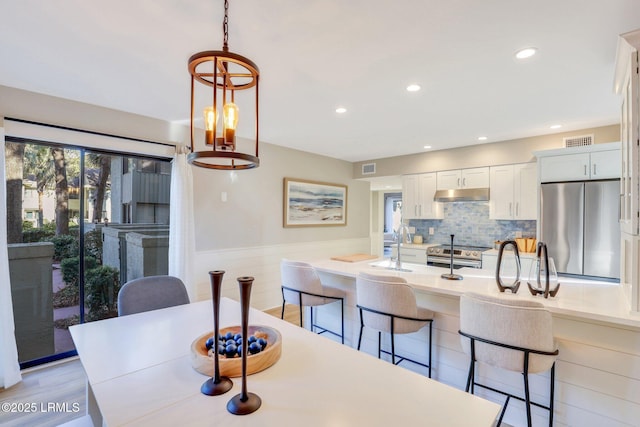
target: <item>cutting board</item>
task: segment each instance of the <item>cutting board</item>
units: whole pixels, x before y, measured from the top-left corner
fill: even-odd
[[[356,254],[345,255],[339,256],[331,257],[332,260],[344,261],[345,262],[357,262],[375,259],[379,257],[375,255],[366,254],[362,253],[358,253]]]

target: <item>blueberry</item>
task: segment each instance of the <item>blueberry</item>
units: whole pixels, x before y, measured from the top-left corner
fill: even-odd
[[[234,341],[232,337],[231,339],[228,339],[225,343],[226,346],[230,345],[234,344],[232,345],[237,345],[235,339]]]
[[[221,355],[225,355],[226,353],[226,346],[224,344],[220,344],[219,346],[218,344],[218,354]]]
[[[237,346],[237,352],[238,356],[242,357],[242,346],[241,344]]]
[[[254,354],[258,353],[262,350],[261,346],[258,342],[254,342],[249,345],[248,350],[250,354]]]
[[[228,358],[232,358],[236,355],[237,351],[237,346],[236,348],[235,344],[229,344],[231,345],[227,345],[225,349],[226,357]]]
[[[228,340],[233,339],[234,335],[232,332],[227,332],[225,336],[226,340]]]
[[[235,341],[238,346],[242,344],[242,339],[240,339],[242,338],[238,339]]]
[[[252,335],[248,337],[248,343],[256,342],[257,341],[257,337],[254,335]]]
[[[263,338],[259,338],[257,341],[257,342],[261,347],[261,349],[264,349],[267,345],[267,341]]]
[[[236,333],[238,334],[235,334],[233,338],[237,341],[237,340],[241,340],[242,339],[242,335],[240,333]]]
[[[214,343],[214,338],[212,337],[208,339],[207,340],[205,344],[207,350],[211,349],[213,347]]]

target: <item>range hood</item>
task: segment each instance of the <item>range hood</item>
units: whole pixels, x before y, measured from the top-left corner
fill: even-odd
[[[473,201],[489,201],[489,188],[473,188],[471,189],[463,189],[441,190],[436,190],[434,197],[434,201],[439,202],[450,202]]]

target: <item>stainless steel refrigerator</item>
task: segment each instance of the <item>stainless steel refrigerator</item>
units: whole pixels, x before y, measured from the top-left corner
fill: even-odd
[[[619,180],[608,180],[606,181],[594,181],[555,183],[545,183],[541,185],[541,209],[540,240],[546,243],[549,256],[554,258],[558,273],[562,273],[620,279],[620,248],[619,209]]]

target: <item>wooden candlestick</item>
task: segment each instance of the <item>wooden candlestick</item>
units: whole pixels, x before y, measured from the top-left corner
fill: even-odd
[[[218,351],[219,341],[219,311],[221,295],[221,284],[225,271],[217,270],[209,272],[210,276],[212,293],[213,314],[214,326],[213,344],[214,358],[214,375],[202,384],[201,388],[201,392],[206,395],[212,396],[224,394],[232,388],[233,384],[229,378],[224,376],[220,376],[219,357]]]
[[[248,322],[250,302],[250,297],[251,289],[254,277],[238,277],[238,281],[240,292],[241,314],[242,344],[242,391],[231,399],[227,405],[227,410],[231,413],[237,415],[245,415],[255,412],[261,405],[261,398],[257,395],[247,391],[247,365],[248,343]]]

